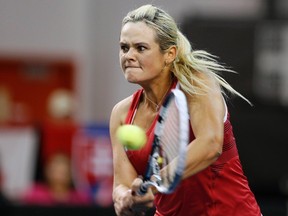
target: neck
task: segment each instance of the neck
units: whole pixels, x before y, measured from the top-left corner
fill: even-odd
[[[154,101],[150,98],[148,96],[144,90],[145,102],[149,101],[155,108],[155,111],[158,112],[165,97],[170,89],[172,82],[171,80],[170,83],[164,93],[164,95],[163,93],[158,101],[156,98],[156,101]]]

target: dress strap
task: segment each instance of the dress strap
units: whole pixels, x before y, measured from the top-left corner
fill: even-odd
[[[130,106],[125,120],[125,124],[132,124],[134,120],[137,109],[141,95],[142,95],[143,89],[140,89],[136,91],[132,96],[132,101]]]

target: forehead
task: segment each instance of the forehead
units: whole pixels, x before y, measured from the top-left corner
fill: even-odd
[[[120,41],[123,42],[136,42],[134,43],[141,42],[155,42],[156,35],[155,30],[148,26],[146,23],[142,22],[135,22],[137,23],[132,22],[128,22],[122,27],[120,37]]]

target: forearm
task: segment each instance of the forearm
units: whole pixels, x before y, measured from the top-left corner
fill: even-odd
[[[203,170],[209,166],[216,161],[221,154],[222,150],[222,146],[221,144],[217,144],[212,142],[211,144],[207,144],[199,143],[202,141],[198,140],[194,142],[190,143],[187,149],[186,167],[182,178],[184,179],[189,177]]]

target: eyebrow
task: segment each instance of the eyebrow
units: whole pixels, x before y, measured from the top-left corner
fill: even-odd
[[[127,45],[129,43],[123,42],[120,41],[119,44],[122,45]]]
[[[139,46],[140,45],[149,46],[149,44],[145,42],[136,42],[138,43],[133,43],[133,46]],[[122,45],[129,45],[129,43],[125,42],[121,42],[121,40],[119,44]]]

